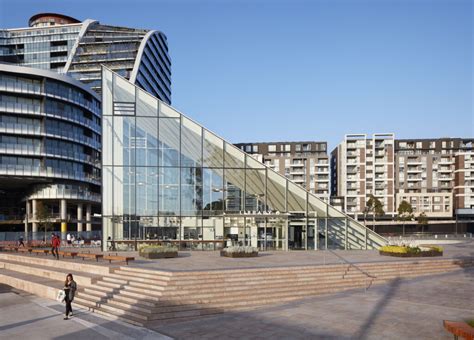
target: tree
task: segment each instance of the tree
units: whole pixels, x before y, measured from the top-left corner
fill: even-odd
[[[423,234],[424,228],[424,227],[428,225],[428,218],[424,212],[423,212],[421,213],[420,213],[417,219],[418,223],[421,227],[421,230]]]
[[[52,217],[50,211],[48,210],[46,205],[42,202],[38,202],[37,204],[36,215],[35,217],[38,223],[39,229],[44,231],[44,237],[46,240],[46,235],[48,231],[51,227],[52,226],[51,217]]]
[[[366,216],[370,213],[372,213],[373,223],[373,229],[375,232],[375,218],[383,216],[385,213],[384,208],[383,210],[383,205],[378,198],[377,199],[374,195],[370,194],[369,196],[369,200],[367,201],[366,206],[364,210],[364,222],[366,218]]]
[[[399,204],[398,211],[397,220],[404,222],[403,223],[403,230],[402,232],[404,236],[405,234],[405,222],[408,221],[412,221],[414,217],[413,213],[413,209],[411,205],[411,204],[404,200]]]

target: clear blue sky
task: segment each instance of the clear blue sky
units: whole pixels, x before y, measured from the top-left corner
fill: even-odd
[[[184,1],[175,0],[163,1],[102,1],[78,0],[74,1],[0,0],[0,28],[25,27],[29,16],[39,12],[59,12],[81,19],[92,18],[107,24],[163,30],[168,38],[172,60],[172,105],[231,142],[286,140],[327,140],[331,149],[348,133],[395,132],[398,138],[420,138],[450,136],[474,137],[473,88],[473,6],[470,0],[351,0],[300,1],[296,0]]]

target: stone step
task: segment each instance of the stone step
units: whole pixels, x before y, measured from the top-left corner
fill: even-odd
[[[363,278],[367,276],[359,271],[352,269],[345,275],[341,274],[333,275],[320,275],[314,276],[310,275],[302,276],[275,276],[272,278],[264,278],[258,277],[251,279],[231,278],[224,280],[213,280],[212,278],[208,278],[205,280],[184,280],[185,282],[181,283],[177,282],[174,284],[170,283],[170,286],[166,287],[166,291],[189,289],[188,287],[192,287],[193,290],[195,286],[212,288],[221,287],[228,287],[238,285],[256,285],[265,284],[269,282],[289,282],[326,281],[357,278]],[[368,274],[371,276],[392,275],[397,276],[413,272],[413,269],[398,269],[389,271],[371,272]],[[419,268],[415,272],[434,272],[455,270],[459,269],[459,266],[451,266],[449,267]]]
[[[95,308],[101,308],[102,310],[111,312],[116,315],[130,316],[135,319],[143,320],[144,321],[148,320],[150,314],[141,312],[142,311],[134,310],[133,311],[128,307],[126,308],[120,307],[117,305],[113,305],[106,303],[101,302],[103,301],[92,301],[88,299],[82,297],[78,297],[74,299],[77,304],[86,305]]]
[[[211,272],[202,273],[198,275],[194,275],[192,272],[186,273],[180,273],[172,278],[170,285],[180,281],[187,277],[193,277],[196,282],[200,282],[204,279],[221,280],[247,280],[247,277],[251,278],[257,275],[259,279],[277,276],[300,276],[298,277],[317,275],[327,275],[331,272],[342,273],[348,270],[357,271],[353,266],[347,266],[343,267],[339,266],[337,269],[333,268],[327,271],[322,269],[319,269],[315,271],[308,271],[298,272],[293,270],[284,272],[280,271],[257,273],[259,274],[251,273],[234,273],[229,270],[229,273],[223,274]],[[374,266],[369,268],[357,266],[364,271],[393,271],[403,269],[412,270],[421,266],[413,264],[404,266],[389,266],[385,265]],[[424,265],[424,267],[438,267],[442,266],[451,267],[459,267],[459,265],[442,263],[440,264],[435,264],[428,266]]]
[[[125,280],[129,281],[147,283],[157,285],[162,285],[164,286],[168,284],[169,280],[163,281],[165,280],[157,279],[157,280],[146,278],[137,277],[129,275],[125,275],[113,273],[109,274],[107,274],[106,277],[115,278],[122,280]]]
[[[96,282],[96,284],[103,287],[114,288],[118,289],[124,286],[124,284],[114,283],[106,281],[102,279]]]
[[[156,275],[163,276],[163,278],[170,277],[174,274],[172,272],[143,268],[131,266],[122,266],[118,268],[120,270],[137,273],[151,274]]]
[[[245,277],[239,276],[219,277],[215,277],[209,274],[205,277],[199,279],[185,278],[184,276],[174,279],[170,282],[169,287],[176,285],[182,285],[199,283],[214,282],[224,282],[257,280],[267,280],[275,277],[280,278],[284,277],[293,278],[316,277],[324,277],[342,275],[345,273],[352,275],[352,273],[363,273],[354,268],[352,268],[345,271],[341,271],[337,274],[317,273],[319,274],[284,274],[278,275],[276,274],[263,276]],[[458,269],[462,267],[455,265],[437,265],[439,266],[406,267],[384,268],[369,270],[362,270],[367,273],[395,272],[404,271],[409,271],[434,268]]]
[[[130,282],[127,280],[120,279],[113,277],[107,276],[103,276],[105,277],[102,277],[102,281],[110,282],[112,283],[123,284],[127,284]]]
[[[9,260],[0,259],[0,262],[3,263],[3,267],[6,269],[31,275],[49,278],[55,280],[61,281],[65,281],[66,276],[70,273],[73,274],[74,280],[80,285],[91,285],[96,282],[99,277],[95,275],[90,275],[86,273],[81,272],[77,272],[66,269],[62,269],[54,267],[50,267],[27,263],[18,262]]]
[[[66,270],[74,272],[79,272],[86,273],[90,275],[106,275],[110,273],[110,268],[111,267],[97,264],[93,262],[78,260],[69,260],[65,258],[60,257],[60,260],[56,260],[50,255],[46,256],[42,255],[20,255],[12,254],[0,253],[0,260],[8,260],[26,264],[26,263],[36,265],[56,268],[62,270]]]
[[[117,319],[137,326],[143,327],[147,324],[146,320],[139,319],[129,315],[125,315],[118,313],[114,313],[113,311],[107,310],[102,307],[98,307],[93,304],[86,302],[82,302],[80,303],[76,303],[78,306],[88,310],[95,313],[106,316],[113,319]]]
[[[169,280],[171,276],[165,276],[160,274],[156,274],[152,272],[151,273],[147,273],[137,272],[121,269],[117,269],[112,273],[120,275],[125,279],[130,277],[137,278],[150,279],[157,280],[165,282]]]

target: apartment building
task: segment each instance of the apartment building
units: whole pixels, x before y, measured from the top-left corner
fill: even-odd
[[[470,168],[467,172],[465,166],[470,167],[470,158],[469,154],[472,150],[472,140],[457,138],[442,138],[438,139],[401,139],[395,141],[396,165],[396,202],[397,206],[404,200],[411,204],[415,213],[424,213],[429,217],[435,219],[452,219],[454,212],[454,203],[453,196],[455,185],[455,174],[458,174],[458,189],[464,193],[466,182],[469,187],[469,180],[464,183],[464,174],[470,175]]]
[[[385,218],[396,215],[398,207],[403,200],[410,203],[416,216],[423,213],[431,220],[449,222],[458,213],[474,216],[474,162],[473,149],[474,139],[452,138],[426,139],[395,139],[394,134],[374,134],[371,138],[364,134],[354,134],[346,135],[343,142],[336,147],[331,154],[331,204],[354,216],[363,216],[366,203],[371,193],[384,204]]]
[[[327,142],[307,141],[302,142],[272,142],[250,143],[239,143],[235,145],[242,150],[251,155],[256,159],[317,196],[327,202],[329,201],[329,183],[330,179],[329,158],[327,152]]]
[[[455,154],[454,188],[454,207],[456,210],[456,214],[458,217],[462,217],[466,215],[474,215],[474,153],[472,149],[472,141],[471,144],[465,142],[465,145],[470,146],[470,150],[461,151]]]
[[[394,215],[396,211],[394,201],[394,133],[378,133],[371,136],[364,134],[351,134],[345,135],[344,140],[331,152],[331,202],[349,214],[357,217],[363,215],[370,195],[374,195],[382,202],[385,213],[389,215]]]

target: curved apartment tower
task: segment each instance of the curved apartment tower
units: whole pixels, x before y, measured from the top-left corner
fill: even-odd
[[[4,64],[0,64],[0,181],[2,185],[2,191],[8,191],[8,195],[1,195],[1,209],[11,208],[7,215],[11,216],[17,214],[22,220],[24,213],[19,213],[17,207],[22,206],[26,209],[25,228],[34,233],[39,232],[46,226],[51,230],[60,226],[62,232],[72,228],[76,231],[91,231],[93,222],[92,213],[100,210],[100,177],[101,125],[100,100],[97,94],[73,78],[50,71]]]
[[[76,19],[59,14],[49,13],[42,13],[34,16],[30,19],[28,28],[6,29],[0,31],[0,62],[6,62],[43,69],[50,69],[60,73],[67,73],[84,83],[96,92],[100,93],[100,66],[105,65],[143,89],[169,104],[171,103],[171,62],[168,52],[167,38],[161,31],[149,30],[104,25],[95,20],[88,19],[82,22]]]

